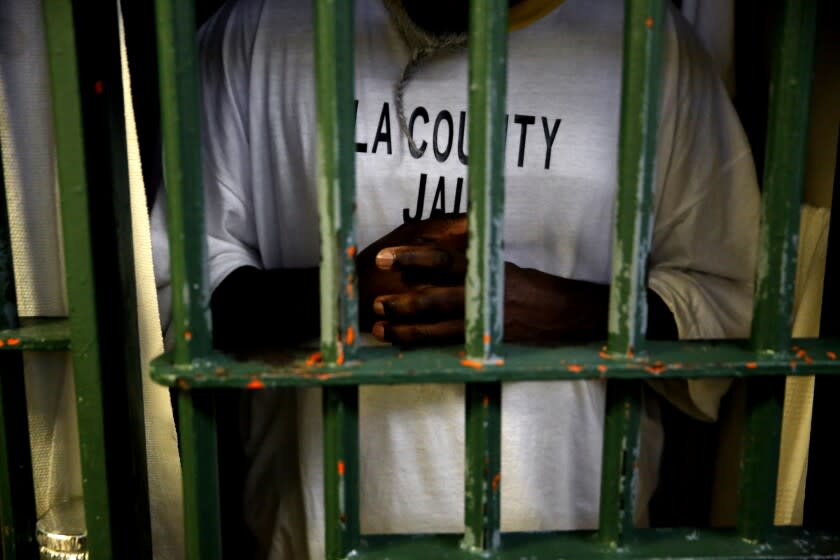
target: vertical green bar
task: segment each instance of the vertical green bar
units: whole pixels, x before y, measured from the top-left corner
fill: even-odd
[[[198,58],[194,2],[181,0],[156,0],[156,15],[161,113],[171,266],[172,304],[176,363],[186,364],[209,351],[212,346],[206,269],[207,256],[204,226],[204,197],[202,188],[200,74]],[[180,442],[183,474],[186,555],[189,560],[211,560],[221,558],[217,446],[213,394],[182,391],[179,397]]]
[[[84,152],[80,97],[72,7],[69,0],[45,0],[43,6],[48,47],[59,183],[61,188],[61,209],[64,233],[65,268],[73,274],[73,282],[67,282],[71,324],[71,341],[82,343],[73,353],[74,370],[98,371],[99,367],[99,343],[95,317],[95,297],[88,211],[88,198]],[[89,549],[92,555],[108,556],[113,550],[111,521],[108,513],[110,504],[106,486],[102,484],[85,484],[84,489],[85,506],[89,533]],[[99,424],[93,423],[87,427],[88,450],[105,448],[104,422]],[[83,458],[84,476],[103,481],[108,473],[103,455],[97,468]],[[102,398],[101,389],[93,386],[94,393],[85,395],[89,403],[96,403]],[[78,414],[85,414],[81,406]]]
[[[616,208],[609,318],[609,348],[613,353],[632,356],[643,347],[647,320],[646,289],[646,272],[653,218],[652,198],[656,155],[664,30],[666,22],[665,0],[626,0],[618,174],[619,188]],[[616,546],[620,545],[623,535],[633,529],[635,512],[636,464],[639,442],[640,386],[633,382],[612,380],[608,383],[602,469],[599,533],[601,541]]]
[[[782,17],[775,48],[770,90],[768,134],[765,161],[763,202],[756,287],[756,302],[752,333],[753,346],[762,352],[787,353],[791,337],[793,289],[795,280],[801,196],[805,165],[815,44],[817,0],[784,0]],[[742,445],[741,472],[739,483],[737,529],[742,538],[761,541],[773,525],[783,399],[783,379],[756,378],[748,380],[746,420]]]
[[[217,451],[215,416],[215,397],[210,390],[180,390],[179,395],[179,437],[182,466],[184,501],[185,549],[187,560],[220,560],[222,556]]]
[[[68,294],[83,478],[83,487],[89,551],[92,558],[147,558],[151,553],[142,387],[137,328],[135,281],[119,47],[117,5],[107,0],[86,3],[63,0],[44,0],[44,15],[49,57]],[[98,14],[98,22],[89,17],[90,10]]]
[[[634,528],[637,481],[637,462],[639,450],[640,396],[641,387],[638,382],[625,380],[610,380],[608,384],[603,450],[600,506],[599,535],[600,541],[619,547],[623,536]]]
[[[327,560],[337,560],[347,558],[358,545],[360,529],[359,504],[358,386],[345,387],[325,387],[323,391],[324,449],[324,480],[326,556]]]
[[[760,541],[773,526],[774,517],[784,392],[784,377],[777,377],[762,376],[749,379],[747,383],[746,404],[746,414],[741,445],[740,470],[737,505],[737,526],[738,534],[747,540]]]
[[[357,284],[355,270],[355,143],[353,66],[354,58],[353,31],[354,13],[352,0],[314,0],[317,128],[317,177],[321,241],[320,287],[321,303],[321,345],[324,362],[340,365],[354,357],[358,335],[358,319]]]
[[[609,350],[618,354],[633,354],[643,345],[647,319],[646,292],[646,267],[650,244],[653,213],[652,197],[656,156],[665,11],[666,0],[625,0],[624,53],[619,147],[618,192],[613,248],[612,277],[609,316]]]
[[[504,194],[504,153],[507,43],[507,18],[508,2],[504,0],[472,0],[470,7],[469,56],[469,157],[468,178],[469,200],[468,213],[469,229],[468,268],[466,284],[466,354],[469,359],[486,363],[494,363],[496,348],[503,340],[504,262],[502,253]]]
[[[168,208],[168,220],[171,266],[173,328],[175,333],[175,362],[186,365],[195,357],[205,354],[211,349],[209,302],[206,271],[207,253],[204,226],[204,200],[202,187],[200,89],[194,2],[182,0],[156,0],[156,11],[161,112],[165,180]]]
[[[466,410],[466,471],[465,494],[465,531],[463,547],[471,550],[485,551],[498,549],[500,545],[501,479],[501,385],[497,383],[472,383],[467,385]]]
[[[792,306],[796,267],[800,210],[808,134],[809,115],[813,73],[817,0],[784,0],[782,20],[775,47],[770,89],[768,130],[765,161],[759,255],[757,269],[755,309],[752,332],[753,346],[760,350],[775,352],[787,352],[791,338]]]
[[[358,330],[357,283],[355,273],[355,167],[353,101],[354,88],[353,79],[354,46],[353,35],[354,13],[352,0],[314,0],[317,113],[317,169],[321,243],[320,289],[321,299],[321,345],[324,362],[340,365],[354,357]],[[326,556],[329,560],[344,558],[359,544],[358,386],[323,389],[324,445],[324,472]]]
[[[0,538],[2,545],[0,557],[9,560],[33,559],[39,557],[34,537],[36,517],[30,444],[22,356],[20,352],[5,352],[0,358]],[[2,155],[0,149],[0,329],[17,328],[18,322],[15,283]]]
[[[507,64],[507,22],[508,2],[504,0],[471,0],[469,39],[469,160],[468,175],[469,202],[468,211],[469,236],[466,290],[466,352],[468,359],[487,365],[501,362],[495,354],[504,337],[504,259],[502,254],[504,197],[504,161]],[[463,547],[484,552],[500,547],[501,433],[501,386],[497,383],[466,384],[466,434],[465,529]]]

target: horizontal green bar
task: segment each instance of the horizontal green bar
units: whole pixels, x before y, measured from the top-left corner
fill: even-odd
[[[778,528],[766,543],[756,544],[743,540],[729,530],[699,530],[687,529],[642,529],[622,547],[616,548],[598,541],[594,532],[585,531],[544,533],[511,533],[502,535],[500,549],[478,553],[459,548],[461,535],[363,536],[360,548],[348,555],[355,560],[417,559],[454,560],[473,560],[478,558],[497,560],[551,560],[575,558],[714,558],[718,559],[751,558],[796,558],[837,557],[840,546],[840,535],[812,532],[798,528]]]
[[[360,347],[357,360],[340,367],[317,362],[314,355],[302,350],[292,351],[275,363],[239,361],[221,354],[197,359],[188,365],[173,365],[171,355],[160,356],[152,363],[152,378],[158,382],[169,386],[220,388],[339,385],[396,384],[429,382],[450,383],[489,381],[566,380],[607,378],[636,379],[726,377],[743,377],[755,375],[795,375],[840,374],[840,339],[795,339],[789,359],[754,351],[746,340],[709,342],[693,341],[672,342],[650,341],[647,358],[633,359],[608,355],[600,344],[551,348],[544,348],[509,345],[502,347],[506,357],[503,364],[479,369],[468,364],[459,346],[404,351],[391,347]]]
[[[0,350],[53,351],[65,351],[70,349],[70,327],[68,318],[57,318],[33,317],[33,318],[20,318],[21,327],[17,328],[0,330]]]

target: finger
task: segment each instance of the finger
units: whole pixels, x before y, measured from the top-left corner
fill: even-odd
[[[432,218],[426,221],[427,226],[418,237],[418,241],[423,242],[435,243],[446,242],[460,246],[465,246],[468,233],[468,224],[466,214],[461,214],[455,217],[450,216],[438,218]]]
[[[379,269],[386,270],[412,268],[424,268],[428,269],[447,268],[450,264],[451,260],[448,252],[434,247],[408,245],[406,246],[387,247],[379,251],[376,256],[376,264]]]
[[[464,322],[461,318],[441,322],[422,324],[397,324],[385,321],[377,322],[373,327],[372,332],[376,338],[382,341],[404,346],[408,346],[432,344],[447,344],[460,342],[464,341]]]
[[[401,294],[379,296],[374,301],[373,305],[374,313],[379,316],[390,319],[398,319],[403,321],[413,318],[436,317],[441,319],[459,316],[463,316],[465,291],[463,286],[445,287],[438,287],[425,287],[421,289]]]

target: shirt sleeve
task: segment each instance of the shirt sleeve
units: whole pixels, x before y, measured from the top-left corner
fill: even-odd
[[[209,287],[212,292],[231,271],[243,266],[262,267],[258,251],[252,190],[248,113],[250,56],[255,36],[255,16],[261,2],[229,2],[202,28],[199,41],[201,72],[202,134],[202,162],[205,199],[205,228],[208,246]]]
[[[209,288],[211,293],[230,272],[243,266],[262,267],[257,247],[252,203],[248,127],[248,77],[255,22],[262,4],[261,0],[226,3],[199,31],[199,59],[201,79],[201,151]],[[169,334],[171,321],[171,289],[165,184],[156,199],[151,215],[154,263],[161,321],[168,347],[171,342]]]
[[[666,32],[662,115],[659,129],[655,211],[648,284],[663,300],[673,313],[681,339],[745,338],[750,334],[759,216],[759,195],[751,150],[728,96],[709,58],[680,14],[672,11]],[[705,420],[716,420],[720,398],[731,383],[725,379],[655,382],[654,387],[686,412]]]

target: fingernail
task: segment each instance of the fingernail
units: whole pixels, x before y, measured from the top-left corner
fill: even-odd
[[[375,314],[382,316],[386,315],[385,314],[385,311],[383,302],[379,300],[375,300],[373,304],[373,309]]]
[[[377,339],[384,340],[385,336],[385,326],[383,322],[378,322],[373,325],[372,333]]]
[[[395,259],[395,255],[392,251],[382,250],[377,255],[375,261],[378,268],[387,270],[391,268]]]

